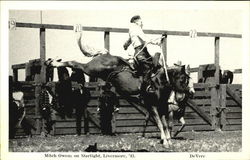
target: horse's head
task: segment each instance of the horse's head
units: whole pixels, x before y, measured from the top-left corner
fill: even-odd
[[[181,92],[190,93],[191,95],[195,93],[194,88],[193,82],[190,76],[190,66],[188,65],[183,65],[181,66],[176,66],[169,69],[168,72],[170,83],[174,90]]]

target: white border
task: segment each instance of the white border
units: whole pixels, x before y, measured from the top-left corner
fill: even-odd
[[[249,106],[249,89],[250,91],[249,82],[249,62],[250,58],[249,53],[249,27],[249,14],[250,2],[177,2],[156,2],[146,1],[142,3],[145,4],[141,6],[141,2],[117,2],[113,1],[99,2],[96,1],[92,2],[67,2],[69,1],[55,2],[46,1],[44,2],[38,1],[34,2],[32,1],[24,2],[26,1],[19,2],[11,1],[7,2],[1,2],[1,94],[1,155],[4,160],[11,159],[44,159],[44,153],[8,153],[8,135],[6,132],[6,118],[5,113],[8,113],[7,104],[8,106],[8,68],[8,49],[9,51],[8,44],[9,41],[8,36],[8,11],[11,9],[17,9],[21,10],[26,9],[39,10],[43,9],[50,10],[78,10],[83,9],[96,10],[100,9],[104,10],[115,9],[117,10],[128,9],[134,6],[139,6],[143,9],[148,9],[149,5],[151,9],[188,9],[209,9],[214,10],[221,9],[244,10],[244,15],[243,20],[244,24],[243,41],[243,78],[243,103],[245,107],[243,109],[243,124],[247,124],[243,126],[243,148],[242,152],[234,153],[203,153],[206,157],[201,159],[238,159],[242,160],[246,159],[250,159],[249,145],[246,143],[250,142],[249,135],[249,126],[247,120],[249,120],[250,107]],[[136,157],[140,159],[190,159],[190,153],[137,153]],[[65,157],[60,159],[66,159]]]

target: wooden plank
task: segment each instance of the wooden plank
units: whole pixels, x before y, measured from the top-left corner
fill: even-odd
[[[211,99],[193,99],[193,100],[196,104],[200,106],[200,105],[209,106],[211,105]],[[132,105],[125,100],[121,99],[119,99],[119,106],[122,107],[132,107],[134,108]],[[90,107],[96,107],[99,103],[98,99],[91,99],[88,104]]]
[[[76,128],[76,120],[75,119],[71,121],[64,120],[66,121],[56,121],[56,125],[55,123],[56,127],[54,128],[58,129],[63,128]],[[96,128],[96,125],[92,123],[89,123],[89,127]],[[81,126],[83,129],[84,125],[84,120],[82,120],[81,122]]]
[[[140,133],[144,131],[144,127],[143,126],[139,127],[137,126],[135,127],[116,127],[116,132],[119,133]],[[145,131],[148,132],[159,132],[159,129],[155,126],[147,126]]]
[[[228,100],[227,98],[226,102],[226,106],[229,107],[238,107],[239,109],[243,107],[239,107],[238,103],[235,102],[235,100],[231,99]]]
[[[226,112],[234,113],[235,112],[239,112],[237,113],[242,112],[242,109],[241,108],[237,106],[232,106],[234,107],[230,106],[227,106]]]
[[[202,107],[210,107],[211,105],[211,100],[209,99],[192,99],[196,104],[197,106]]]
[[[128,119],[126,120],[117,120],[117,124],[116,122],[117,127],[121,127],[136,126],[141,127],[139,126],[144,126],[145,124],[145,120],[132,120]],[[201,119],[184,119],[186,120],[186,124],[189,125],[195,125],[206,124],[208,123]],[[150,122],[149,122],[147,126],[157,126],[154,123]],[[174,125],[176,125],[180,126],[182,124],[175,122]]]
[[[204,113],[205,112],[201,110],[195,103],[195,102],[190,99],[187,101],[187,103],[200,117],[201,115],[201,118],[205,120],[205,121],[211,125],[212,125],[212,123],[211,119]]]
[[[20,84],[26,87],[33,87],[37,84],[33,81],[19,81]]]
[[[232,119],[227,119],[226,121],[226,125],[237,125],[235,124],[241,125],[242,123],[242,119],[236,118]]]
[[[145,126],[145,120],[141,119],[137,120],[133,119],[126,119],[120,120],[122,119],[117,119],[116,124],[117,127],[131,127],[136,126],[140,127],[143,126],[141,127]],[[154,124],[155,123],[149,122],[147,126],[154,126]]]
[[[129,119],[134,120],[145,120],[145,116],[139,113],[140,114],[118,114],[117,119],[118,120],[124,120],[125,118],[125,120]]]
[[[211,87],[211,84],[207,83],[194,83],[194,86],[195,90],[199,88],[203,89],[203,91],[206,87],[207,88]]]
[[[242,125],[226,125],[224,129],[226,131],[231,131],[242,130]]]
[[[26,63],[22,63],[20,64],[16,64],[12,65],[12,69],[14,70],[15,69],[25,69]]]
[[[198,72],[199,68],[200,67],[196,67],[194,68],[190,68],[190,71],[191,73]]]
[[[203,125],[199,124],[200,125],[186,125],[183,130],[184,131],[212,131],[213,130],[211,126],[207,124]]]
[[[195,112],[186,112],[184,116],[185,119],[198,119],[196,120],[201,119],[202,119],[200,115],[199,115]],[[207,114],[205,111],[204,114]],[[204,119],[203,118],[203,120],[204,120]]]
[[[227,85],[226,90],[227,92],[239,106],[240,107],[242,108],[242,101],[239,96],[234,93],[233,92]]]
[[[28,23],[26,23],[16,22],[16,27],[33,28],[37,28],[54,29],[69,30],[73,30],[74,27],[70,25],[65,25],[47,24]],[[82,26],[82,30],[87,31],[99,31],[106,32],[104,31],[113,32],[128,33],[128,29],[124,28],[119,28],[101,27],[96,27],[86,26]],[[197,32],[197,36],[200,37],[219,37],[238,38],[242,38],[242,35],[238,34],[222,33],[201,32]],[[143,31],[147,34],[161,34],[166,33],[167,35],[182,36],[189,36],[189,32],[187,31],[177,31],[159,30],[145,30]]]
[[[242,84],[227,84],[228,87],[233,90],[239,89],[240,91],[242,88]]]
[[[197,125],[186,125],[184,129],[182,130],[185,131],[193,131],[191,130],[198,131],[211,131],[212,129],[210,125],[206,124],[203,125],[201,124]],[[144,127],[139,127],[135,126],[137,127],[117,127],[116,130],[117,133],[142,133],[144,131]],[[155,126],[150,126],[146,127],[146,132],[159,132],[159,129]],[[175,126],[174,129],[176,128]]]
[[[207,106],[209,105],[205,106],[200,105],[200,107],[194,100],[194,104],[195,102],[197,106],[198,107],[206,113],[206,112],[210,112],[210,109],[211,105]],[[196,113],[191,107],[187,106],[186,107],[185,113],[193,113],[191,112]]]
[[[59,128],[55,129],[55,135],[75,135],[76,133],[76,128],[62,128],[58,129]],[[92,134],[99,134],[100,132],[100,130],[96,128],[89,128],[89,133]],[[82,128],[81,131],[82,135],[84,132],[84,128]]]
[[[140,114],[140,112],[136,109],[134,107],[130,106],[126,107],[128,106],[123,107],[125,106],[120,106],[119,108],[119,112],[117,113],[122,114],[134,114],[134,113],[138,114],[136,113]],[[97,108],[95,107],[91,107],[93,108],[89,108],[89,111],[92,113],[97,113],[96,109],[97,111]]]
[[[210,98],[211,96],[210,92],[208,91],[195,91],[194,98],[198,97],[201,98]]]
[[[235,119],[236,118],[241,119],[242,117],[242,113],[241,112],[237,112],[231,113],[233,112],[227,112],[226,114],[226,118],[229,119]]]
[[[238,74],[238,73],[242,73],[242,69],[235,69],[233,72],[233,73]]]
[[[242,35],[238,34],[234,34],[222,33],[217,33],[203,32],[197,32],[197,36],[206,37],[221,37],[236,38],[242,38]]]

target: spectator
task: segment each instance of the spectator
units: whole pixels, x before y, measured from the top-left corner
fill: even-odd
[[[25,108],[24,101],[23,96],[24,98],[24,94],[21,90],[21,87],[19,83],[15,83],[15,85],[14,86],[11,80],[10,83],[10,88],[9,107],[9,138],[14,138],[16,133],[17,127],[22,127],[26,135],[27,135],[32,138],[32,134],[31,129],[36,130],[36,129],[31,123],[30,119],[27,118]]]
[[[43,84],[42,87],[41,92],[39,96],[39,101],[40,113],[42,117],[45,121],[46,136],[47,135],[51,134],[50,133],[53,129],[52,127],[56,120],[56,116],[55,113],[56,111],[52,108],[55,108],[56,103],[55,102],[54,94],[53,94],[51,86],[50,86],[48,82],[47,84]]]
[[[69,73],[66,67],[58,67],[57,69],[58,73],[59,83],[58,83],[56,88],[56,92],[58,95],[58,101],[60,108],[60,112],[63,119],[65,118],[65,115],[69,118],[73,117],[72,116],[73,109],[71,105],[72,103],[71,99],[72,93],[72,86],[71,81],[69,75]]]
[[[104,91],[103,92],[99,99],[99,107],[98,105],[100,112],[101,128],[102,134],[107,135],[113,135],[115,131],[114,121],[115,123],[115,117],[113,117],[113,113],[119,111],[119,108],[117,108],[119,103],[118,100],[118,98],[115,93],[111,91],[111,87],[112,87],[110,83],[106,83],[106,84],[103,88]]]
[[[81,124],[82,116],[83,114],[84,122],[84,132],[85,134],[89,134],[89,124],[88,120],[87,103],[89,102],[90,98],[90,93],[88,89],[84,87],[85,79],[83,71],[79,69],[72,69],[73,72],[72,73],[70,79],[71,77],[71,81],[76,83],[77,84],[74,88],[73,86],[72,98],[74,102],[74,104],[73,104],[76,110],[76,121],[77,131],[77,135],[81,135]]]

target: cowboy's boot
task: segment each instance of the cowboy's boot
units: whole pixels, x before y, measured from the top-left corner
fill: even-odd
[[[152,82],[151,77],[151,71],[150,71],[146,72],[146,73],[144,77],[144,82],[146,90],[146,92],[150,93],[154,93],[156,89],[155,88],[155,87]]]

